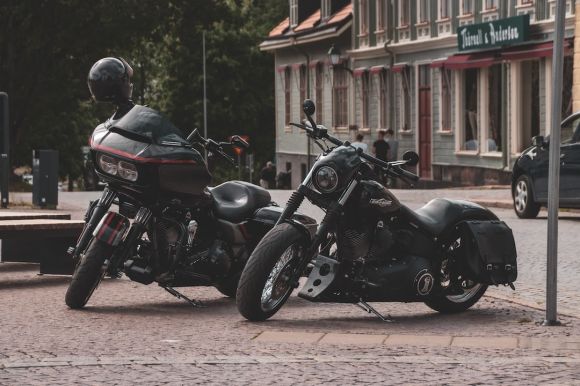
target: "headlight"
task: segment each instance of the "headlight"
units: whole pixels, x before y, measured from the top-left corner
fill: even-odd
[[[336,172],[332,167],[328,166],[321,166],[315,173],[314,178],[314,182],[317,189],[323,193],[330,193],[334,191],[337,187],[338,183],[338,176]]]
[[[138,177],[138,174],[136,166],[130,163],[123,161],[119,161],[118,166],[118,175],[122,178],[131,181],[136,181]]]
[[[117,175],[117,161],[113,158],[109,156],[105,155],[100,155],[99,160],[99,165],[102,170],[106,173],[112,175]]]

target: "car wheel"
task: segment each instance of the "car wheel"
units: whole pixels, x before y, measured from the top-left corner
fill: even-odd
[[[513,192],[513,196],[514,210],[519,218],[535,218],[538,214],[541,206],[533,200],[532,187],[530,180],[526,175],[522,175],[516,181]]]

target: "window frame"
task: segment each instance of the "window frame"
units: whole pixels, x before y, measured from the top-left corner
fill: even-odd
[[[379,128],[384,129],[389,129],[389,93],[388,80],[389,80],[387,71],[388,70],[384,69],[379,72],[379,110],[379,120],[378,124]]]
[[[386,7],[385,0],[376,0],[376,31],[374,32],[384,32],[386,29],[385,21],[386,21],[385,13]]]
[[[332,123],[334,128],[348,128],[348,99],[349,85],[346,71],[343,69],[334,68],[333,71],[332,106],[333,104],[332,115]]]
[[[473,0],[461,0],[460,7],[460,15],[474,15],[475,11],[475,1]],[[465,12],[466,4],[470,4],[470,6],[471,10],[469,12]]]
[[[369,7],[368,0],[358,0],[359,22],[359,36],[367,36],[369,33]]]
[[[315,67],[315,95],[316,117],[316,122],[322,123],[323,98],[324,90],[324,69],[323,64],[319,62]]]
[[[483,0],[482,3],[483,11],[486,12],[494,11],[498,10],[499,4],[498,5],[498,0]]]
[[[429,23],[430,21],[430,0],[418,0],[417,3],[417,7],[416,24],[419,25],[424,25]],[[422,16],[425,16],[425,19],[422,19]],[[423,7],[424,4],[427,7]]]
[[[292,28],[297,26],[299,17],[298,16],[298,0],[290,0],[289,6],[290,8],[289,13],[289,17],[290,27]]]
[[[404,28],[409,27],[411,22],[410,19],[410,4],[409,0],[399,0],[398,15],[397,19],[399,28]],[[405,14],[407,20],[403,20],[403,12],[400,11],[404,9],[406,10]]]
[[[440,118],[439,131],[442,132],[449,133],[453,132],[452,121],[452,106],[453,102],[452,87],[452,71],[441,66],[440,71]],[[448,125],[445,125],[445,120],[448,120]],[[447,110],[447,113],[444,111]]]
[[[291,84],[292,70],[290,66],[287,66],[284,71],[284,84],[285,106],[285,127],[289,127],[289,123],[291,122],[291,98]]]
[[[452,18],[452,0],[439,0],[438,3],[438,20],[447,20]],[[443,4],[447,4],[447,15],[444,16],[442,12]]]

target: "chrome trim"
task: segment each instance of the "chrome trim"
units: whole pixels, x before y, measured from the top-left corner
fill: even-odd
[[[352,181],[348,187],[343,193],[340,198],[338,202],[340,206],[343,206],[346,202],[358,184],[358,182],[356,179]]]

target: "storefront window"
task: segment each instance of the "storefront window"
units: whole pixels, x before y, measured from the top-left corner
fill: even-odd
[[[516,142],[513,151],[520,152],[530,146],[532,137],[540,134],[540,60],[521,61],[521,85],[517,96],[521,102],[521,119],[518,129]]]
[[[479,150],[478,137],[478,69],[467,69],[464,73],[464,103],[463,107],[464,111],[464,126],[462,150],[475,151]]]
[[[490,67],[488,71],[488,116],[489,118],[487,136],[487,151],[491,152],[498,151],[502,151],[502,135],[501,131],[502,125],[502,84],[501,80],[502,74],[502,64],[497,64]]]
[[[580,118],[573,120],[562,126],[561,131],[561,144],[569,144],[576,143],[580,142]]]

